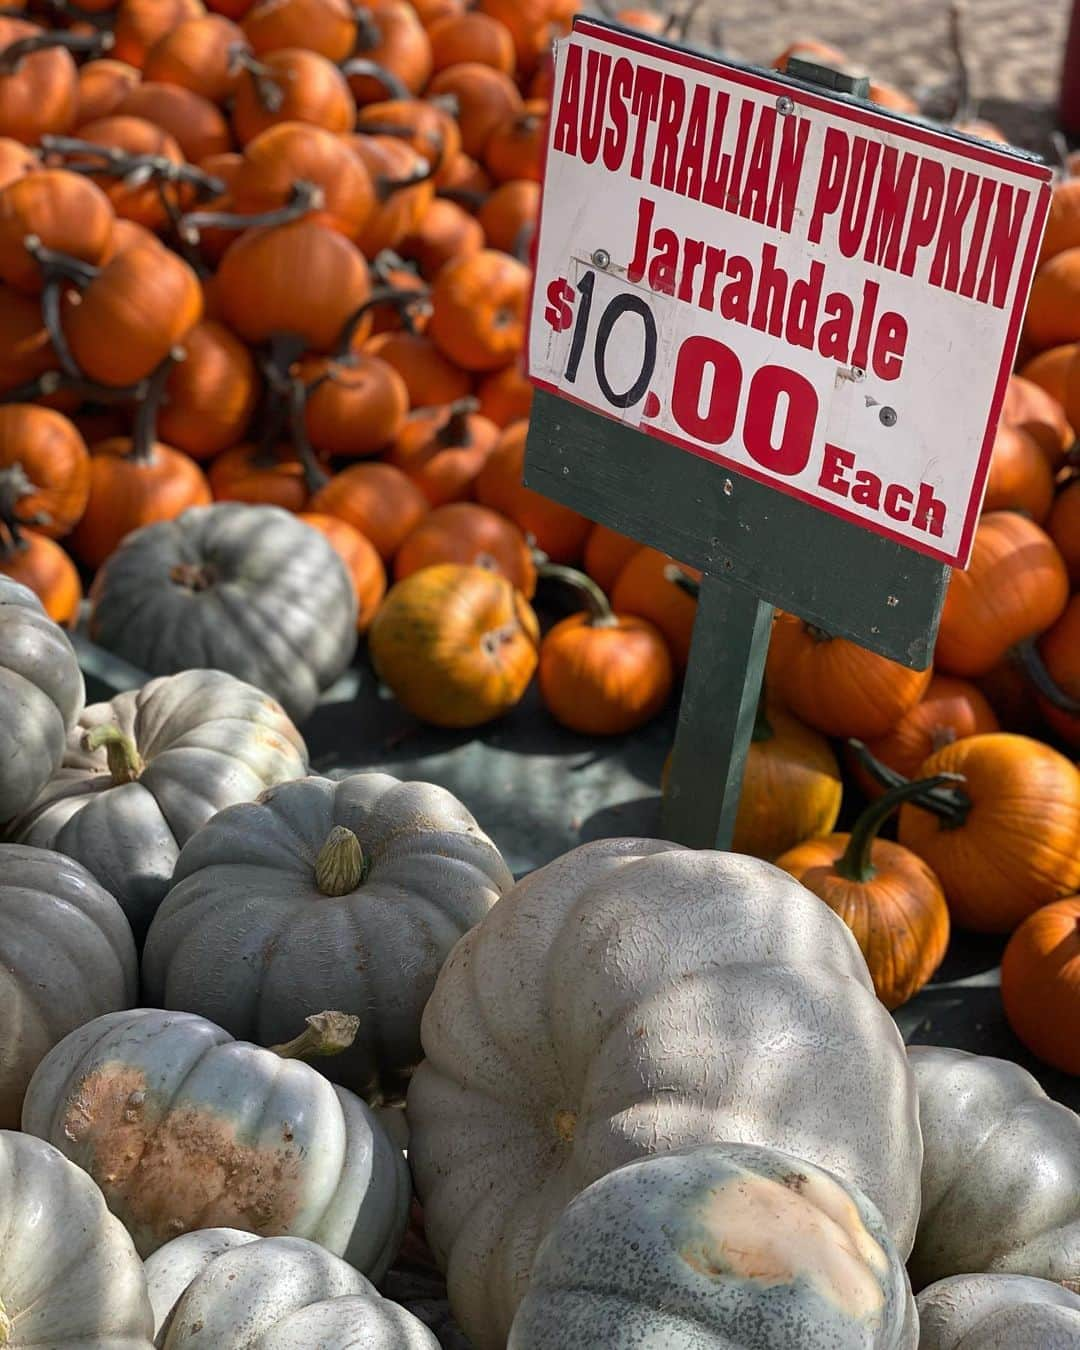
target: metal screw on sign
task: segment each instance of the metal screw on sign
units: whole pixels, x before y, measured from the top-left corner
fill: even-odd
[[[581,16],[556,47],[555,82],[528,349],[535,394],[524,468],[525,485],[702,573],[662,825],[664,836],[690,847],[727,848],[731,844],[776,608],[915,670],[929,666],[951,565],[966,565],[980,505],[982,451],[999,415],[1050,196],[1050,170],[1022,152],[986,147],[869,105],[866,78],[792,59],[784,76],[682,49]],[[934,182],[963,181],[982,221],[1020,220],[1018,227],[958,230],[949,212],[931,210]],[[626,95],[613,101],[592,93],[588,70],[617,57]],[[886,181],[889,155],[908,164],[913,189],[905,207]],[[931,284],[931,268],[945,250],[955,263]],[[674,565],[670,584],[692,590],[694,583]]]

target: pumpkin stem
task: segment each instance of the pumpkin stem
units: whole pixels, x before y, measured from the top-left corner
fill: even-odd
[[[231,73],[245,72],[250,75],[253,81],[257,98],[261,106],[266,112],[274,114],[281,110],[284,100],[284,93],[277,72],[271,67],[257,60],[250,48],[240,43],[235,43],[229,49],[229,65]]]
[[[412,97],[411,91],[397,75],[384,66],[365,57],[354,57],[343,63],[340,68],[345,77],[365,77],[374,79],[381,85],[390,101],[409,101]]]
[[[474,189],[447,187],[438,189],[437,196],[475,213],[481,209],[487,200],[489,194]]]
[[[859,883],[870,882],[877,873],[872,860],[873,845],[882,826],[889,817],[903,802],[914,800],[927,791],[949,784],[961,784],[966,781],[962,775],[942,774],[922,780],[906,781],[892,788],[863,811],[853,826],[845,852],[834,865],[834,872],[845,879]]]
[[[472,396],[467,396],[447,405],[448,418],[436,435],[437,441],[442,448],[455,447],[468,448],[473,444],[473,437],[468,418],[478,412],[480,407],[479,400]]]
[[[340,897],[355,891],[365,878],[367,865],[359,839],[352,830],[340,825],[334,827],[327,837],[315,861],[315,879],[320,893],[330,897]]]
[[[85,731],[82,738],[82,749],[91,752],[105,746],[108,768],[114,787],[136,781],[146,767],[133,739],[114,724],[104,724]]]
[[[7,1313],[2,1298],[0,1298],[0,1346],[6,1346],[11,1340],[13,1329],[13,1324],[11,1319]]]
[[[803,621],[804,630],[808,633],[815,643],[822,643],[834,640],[834,635],[817,625],[813,624],[808,621]]]
[[[324,194],[318,186],[308,181],[298,180],[292,184],[289,200],[279,208],[254,214],[207,211],[192,212],[180,217],[176,224],[177,232],[184,241],[193,245],[198,243],[201,231],[212,228],[225,230],[242,231],[252,228],[274,227],[291,223],[302,218],[311,212],[320,210],[324,204]]]
[[[89,34],[81,34],[65,31],[51,31],[28,36],[12,43],[0,51],[0,76],[9,76],[17,73],[23,60],[34,53],[54,48],[64,48],[74,54],[88,54],[95,57],[103,54],[112,48],[114,41],[113,33],[106,31]]]
[[[571,567],[546,561],[537,566],[537,575],[541,579],[562,583],[572,588],[582,599],[589,618],[589,627],[618,627],[618,620],[603,589],[588,575]]]
[[[1057,684],[1044,661],[1034,639],[1027,639],[1016,646],[1013,650],[1014,659],[1039,694],[1055,709],[1073,716],[1080,716],[1080,702]]]
[[[45,247],[37,235],[31,234],[24,237],[23,245],[39,265],[46,277],[62,278],[81,288],[87,285],[100,274],[101,268],[68,254]]]
[[[914,804],[936,816],[944,828],[956,828],[964,824],[972,806],[971,798],[958,785],[950,788],[943,785],[931,788],[922,783],[918,794],[912,797]],[[847,743],[863,771],[889,793],[906,785],[911,782],[884,764],[873,755],[862,741],[851,737]]]
[[[397,191],[412,188],[430,180],[436,171],[436,167],[433,162],[418,155],[416,166],[409,174],[397,179],[384,175],[377,177],[375,185],[379,201],[384,203]]]
[[[351,1047],[359,1030],[360,1020],[357,1016],[337,1011],[326,1011],[306,1017],[306,1029],[291,1041],[268,1047],[283,1059],[298,1059],[313,1056],[332,1056],[342,1053]]]
[[[24,466],[19,461],[0,469],[0,521],[4,522],[10,530],[16,530],[20,526],[50,525],[54,521],[48,512],[38,512],[32,518],[20,517],[17,512],[19,502],[39,490],[26,473]]]
[[[49,155],[76,158],[63,166],[68,172],[90,175],[104,174],[114,177],[128,179],[140,184],[155,179],[169,183],[184,183],[211,197],[222,196],[226,190],[225,182],[186,162],[178,164],[162,155],[134,154],[112,147],[74,137],[46,134],[40,137],[41,148]]]
[[[382,33],[375,16],[371,9],[366,6],[353,6],[353,15],[357,29],[355,51],[369,51],[374,49],[382,43]]]
[[[664,579],[675,585],[694,600],[698,600],[700,595],[700,582],[686,573],[677,564],[671,564],[664,568]]]
[[[61,314],[61,303],[65,281],[59,277],[49,277],[45,282],[41,296],[42,318],[52,346],[56,354],[63,373],[70,378],[78,380],[83,378],[82,372],[72,353],[63,329]]]
[[[415,304],[425,302],[430,294],[430,289],[412,290],[388,285],[376,288],[365,302],[361,305],[347,318],[335,345],[332,355],[334,359],[342,360],[350,355],[356,331],[363,319],[372,309],[385,305],[390,305],[402,312]]]
[[[153,455],[153,448],[157,438],[157,421],[169,378],[175,365],[187,358],[183,348],[174,347],[149,377],[144,390],[137,402],[133,424],[129,459],[143,463],[149,462]]]
[[[295,377],[290,382],[288,407],[290,427],[293,445],[302,466],[307,492],[312,496],[329,482],[329,476],[320,466],[309,438],[306,425],[306,407],[309,392],[302,379]]]

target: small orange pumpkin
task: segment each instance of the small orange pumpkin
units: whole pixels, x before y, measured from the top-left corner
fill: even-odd
[[[525,103],[521,111],[512,115],[499,124],[488,138],[484,154],[485,166],[497,182],[502,183],[514,180],[530,180],[537,183],[541,182],[544,149],[549,107],[547,100],[532,99]]]
[[[594,524],[586,542],[583,563],[586,573],[601,586],[606,593],[610,594],[620,573],[629,561],[643,546],[639,541],[617,532],[601,524]]]
[[[56,539],[68,534],[82,516],[89,498],[90,466],[86,444],[74,424],[59,412],[32,404],[9,404],[0,406],[0,509],[6,522],[29,526],[42,534]]]
[[[141,69],[148,52],[162,37],[188,19],[201,17],[206,11],[200,0],[120,0],[113,24],[114,43],[111,54],[114,58]]]
[[[1024,331],[1025,340],[1034,352],[1077,340],[1080,334],[1080,244],[1065,249],[1047,260],[1036,272],[1029,298]]]
[[[527,266],[496,250],[487,249],[447,264],[435,280],[432,292],[432,313],[428,331],[441,352],[463,369],[478,372],[497,370],[511,363],[523,349],[527,308],[532,278]]]
[[[612,603],[617,612],[631,614],[648,620],[662,633],[667,641],[675,667],[682,674],[687,668],[694,624],[697,612],[696,584],[702,574],[696,569],[682,565],[655,549],[640,547],[631,556],[619,573],[611,594]]]
[[[382,135],[366,134],[350,137],[348,143],[366,168],[375,186],[376,202],[358,238],[359,245],[367,257],[373,258],[384,250],[397,248],[401,241],[419,229],[434,199],[431,163],[405,141]]]
[[[34,591],[51,619],[64,626],[73,626],[77,619],[82,596],[82,587],[77,569],[66,552],[58,543],[34,530],[8,528],[0,516],[0,572]]]
[[[0,393],[7,393],[35,381],[44,374],[58,370],[58,360],[42,320],[40,303],[0,285]]]
[[[541,189],[538,183],[524,178],[504,182],[487,198],[477,217],[489,247],[500,250],[520,259],[526,259],[539,214]]]
[[[184,87],[216,104],[224,103],[234,92],[239,75],[233,56],[234,48],[247,46],[247,40],[239,27],[222,14],[208,14],[184,20],[162,36],[148,51],[143,66],[143,76],[147,81]]]
[[[366,343],[365,352],[382,360],[395,369],[405,383],[411,408],[451,404],[467,396],[471,387],[470,377],[443,354],[426,334],[404,330],[394,330],[376,334]],[[0,313],[0,326],[4,319]],[[0,339],[0,352],[4,348]]]
[[[438,19],[427,27],[430,41],[434,74],[463,62],[479,62],[512,77],[515,72],[517,57],[513,36],[503,23],[482,12],[475,10]]]
[[[26,173],[0,191],[0,280],[26,295],[39,295],[43,285],[43,271],[23,243],[27,236],[36,236],[43,246],[96,266],[103,261],[109,249],[115,214],[107,196],[89,179],[62,169],[41,169]]]
[[[522,113],[524,104],[519,90],[509,75],[477,61],[466,61],[447,67],[434,76],[427,88],[427,97],[453,97],[457,102],[462,144],[465,153],[478,160],[483,159],[489,140],[509,119]]]
[[[433,507],[464,500],[473,495],[474,484],[499,440],[499,429],[485,417],[476,412],[476,400],[467,399],[447,407],[415,411],[405,423],[387,456],[387,461],[400,469],[419,487]]]
[[[370,540],[384,561],[390,561],[429,510],[427,501],[420,489],[398,469],[383,463],[362,463],[349,466],[334,476],[312,496],[309,507],[312,512],[332,515],[344,520]]]
[[[550,0],[478,0],[477,8],[483,13],[499,21],[510,31],[516,47],[518,68],[524,75],[534,70],[548,47],[550,25],[553,6]]]
[[[361,634],[368,630],[384,597],[387,583],[385,569],[376,549],[362,534],[340,518],[313,512],[303,512],[298,518],[321,532],[336,550],[349,572],[357,598],[357,627]]]
[[[1046,455],[1034,436],[1018,426],[1003,423],[996,432],[983,507],[983,511],[1010,510],[1023,511],[1039,524],[1046,520],[1053,500],[1054,490],[1053,475]]]
[[[275,505],[292,512],[301,512],[308,503],[309,494],[303,465],[286,442],[272,448],[253,443],[242,443],[226,450],[215,458],[209,467],[208,479],[214,499],[218,501],[236,501],[264,505]]]
[[[437,198],[431,202],[419,227],[400,241],[401,255],[417,262],[423,278],[434,281],[445,265],[453,260],[473,256],[485,247],[485,232],[480,222],[457,204],[443,198]]]
[[[79,127],[80,138],[109,151],[114,150],[130,156],[163,159],[178,167],[185,162],[184,154],[176,140],[167,131],[142,117],[115,113]],[[109,198],[116,215],[155,231],[164,228],[170,219],[154,178],[134,180],[130,175],[117,176],[104,171],[93,174],[93,180]],[[71,155],[71,162],[89,162],[89,156]]]
[[[1080,588],[1080,477],[1067,481],[1056,496],[1046,525],[1047,531],[1057,547],[1064,561],[1072,588]]]
[[[336,65],[316,53],[298,48],[287,48],[272,52],[260,60],[258,69],[246,68],[237,83],[232,112],[232,126],[238,140],[243,146],[274,124],[298,121],[315,125],[337,134],[351,131],[356,117],[356,105],[346,79]]]
[[[12,138],[0,136],[0,190],[24,175],[41,167],[39,156],[35,150]]]
[[[139,70],[127,63],[109,58],[92,61],[81,67],[78,74],[78,103],[74,123],[76,133],[87,123],[111,116],[125,95],[141,78]]]
[[[416,96],[425,88],[431,76],[432,60],[430,39],[413,6],[403,0],[379,0],[365,11],[358,11],[357,54],[379,67]],[[349,81],[357,104],[362,107],[385,98],[387,83],[369,74],[351,74]]]
[[[940,882],[922,859],[902,845],[877,838],[880,828],[901,803],[920,793],[956,780],[950,775],[940,775],[895,787],[864,811],[850,832],[809,840],[778,857],[776,864],[825,902],[851,929],[865,958],[879,999],[891,1010],[906,1002],[928,982],[943,961],[950,935],[949,912]]]
[[[215,104],[200,94],[178,85],[145,80],[127,90],[113,115],[140,118],[160,128],[170,135],[188,161],[198,162],[210,155],[228,152],[233,144],[230,129],[225,117]]]
[[[1027,381],[1037,385],[1064,409],[1072,362],[1080,350],[1080,343],[1067,343],[1047,349],[1031,358],[1020,368],[1019,375]]]
[[[260,385],[254,362],[248,348],[219,322],[205,318],[187,333],[182,342],[186,357],[170,371],[164,403],[158,421],[160,438],[202,462],[243,440],[255,409]]]
[[[504,714],[522,698],[536,668],[540,626],[527,600],[502,575],[487,569],[449,563],[426,568],[397,583],[388,594],[369,632],[369,649],[376,672],[410,714],[442,728],[475,728]]]
[[[408,391],[403,380],[392,366],[374,356],[358,353],[342,359],[308,358],[299,364],[295,373],[307,385],[306,410],[306,428],[312,445],[319,454],[355,459],[380,453],[400,435],[405,425],[409,406]]]
[[[242,19],[243,33],[255,53],[262,56],[287,48],[303,48],[319,54],[332,62],[339,63],[351,56],[356,43],[357,25],[353,7],[348,0],[258,0]]]
[[[1012,935],[1001,962],[1001,993],[1007,1019],[1015,1034],[1037,1058],[1068,1074],[1080,1075],[1080,896],[1075,895],[1044,906],[1028,917]]]
[[[70,132],[74,124],[78,103],[78,83],[77,68],[70,52],[58,45],[34,51],[22,57],[8,73],[0,74],[0,136],[11,138],[29,145],[36,145],[44,134],[64,134]],[[15,17],[0,17],[0,52],[25,39],[45,37],[44,30],[37,25]]]
[[[417,526],[404,541],[396,555],[394,569],[396,579],[401,580],[425,567],[451,562],[495,570],[507,578],[527,599],[531,599],[536,589],[536,570],[531,551],[524,537],[514,524],[490,509],[469,502],[457,502],[435,508]]]
[[[1074,440],[1074,434],[1062,402],[1050,395],[1036,383],[1016,373],[1009,380],[1001,416],[1002,424],[1022,429],[1038,442],[1052,469],[1057,469]]]
[[[480,412],[503,430],[516,422],[528,419],[533,401],[534,388],[519,364],[515,363],[481,378],[477,385],[476,392]]]
[[[1066,743],[1080,750],[1080,592],[1076,592],[1071,598],[1060,618],[1038,641],[1038,653],[1045,675],[1045,685],[1039,692],[1039,706],[1046,721]]]

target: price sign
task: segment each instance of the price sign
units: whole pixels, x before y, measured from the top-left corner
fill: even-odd
[[[987,476],[992,444],[1048,208],[1051,174],[1045,166],[1001,150],[725,64],[590,20],[580,20],[558,51],[529,344],[529,374],[540,387],[947,564],[966,564]]]

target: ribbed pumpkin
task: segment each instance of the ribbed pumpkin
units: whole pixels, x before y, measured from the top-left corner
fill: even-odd
[[[1056,496],[1046,527],[1065,563],[1071,586],[1075,589],[1080,587],[1080,478],[1075,478],[1065,483]]]
[[[541,550],[554,562],[574,565],[580,558],[592,524],[578,513],[525,486],[523,482],[525,449],[528,424],[522,420],[506,429],[475,480],[476,500],[512,519],[527,536],[531,535]],[[619,611],[637,612],[622,603],[618,603]]]
[[[947,592],[935,650],[935,663],[946,673],[969,677],[987,674],[1016,643],[1044,631],[1060,616],[1067,602],[1069,589],[1065,565],[1052,540],[1039,526],[1015,512],[1001,511],[983,516],[977,528],[968,570],[954,569]]]
[[[161,439],[203,462],[243,439],[251,420],[259,394],[259,380],[251,353],[225,326],[211,319],[203,319],[183,337],[184,359],[171,370],[166,387],[164,403],[158,415],[158,431]]]
[[[428,87],[428,96],[456,98],[463,150],[480,161],[492,136],[509,118],[520,114],[524,105],[521,94],[510,76],[479,61],[469,60],[445,68],[433,77]]]
[[[78,572],[70,557],[60,545],[34,530],[24,529],[13,532],[0,519],[0,574],[28,588],[37,596],[48,615],[55,623],[69,627],[76,623],[82,598],[82,587]]]
[[[116,58],[140,68],[150,48],[173,27],[187,19],[201,16],[205,11],[201,0],[119,0],[113,29],[115,41],[112,51]]]
[[[371,541],[384,561],[390,561],[404,542],[428,512],[427,500],[416,485],[393,466],[381,463],[352,465],[333,476],[311,499],[309,507],[312,511],[338,517],[351,525]]]
[[[441,727],[462,728],[478,726],[500,716],[521,699],[536,669],[539,634],[538,620],[525,598],[500,574],[481,568],[449,563],[425,568],[392,587],[369,633],[369,647],[375,670],[410,714]]]
[[[321,454],[353,459],[377,454],[393,442],[405,426],[409,405],[408,391],[403,380],[394,368],[377,357],[360,352],[341,358],[309,358],[299,363],[295,373],[306,385],[305,422],[308,436],[314,449]]]
[[[74,125],[77,132],[84,124],[111,115],[129,89],[139,82],[140,71],[128,63],[110,58],[102,58],[90,62],[79,68],[78,83],[78,105]]]
[[[504,429],[513,423],[528,419],[533,401],[533,387],[517,363],[479,379],[476,389],[476,396],[479,402],[479,410],[499,427]]]
[[[28,236],[35,236],[45,248],[60,252],[94,266],[102,262],[108,250],[115,216],[111,203],[97,185],[78,174],[59,169],[41,169],[25,174],[0,191],[0,280],[28,296],[41,292],[44,280],[42,270],[23,242]]]
[[[229,125],[224,115],[213,102],[190,89],[174,84],[152,82],[146,79],[126,92],[116,109],[116,116],[141,118],[164,130],[173,138],[187,160],[197,163],[212,155],[229,151],[233,145]]]
[[[397,330],[377,333],[367,343],[364,351],[383,360],[394,368],[405,382],[408,393],[410,407],[415,408],[449,404],[467,396],[471,387],[471,377],[442,354],[425,333]]]
[[[879,999],[891,1010],[903,1004],[928,982],[943,960],[949,942],[949,914],[942,887],[926,863],[904,846],[877,837],[878,831],[901,803],[921,791],[952,780],[941,776],[910,782],[891,790],[864,811],[850,832],[807,840],[776,859],[776,865],[793,876],[826,903],[851,929],[864,955]]]
[[[301,47],[318,53],[336,63],[343,61],[352,53],[357,37],[356,22],[351,4],[346,0],[259,0],[248,11],[242,22],[243,33],[257,55],[265,55],[284,48]]]
[[[335,64],[316,53],[297,48],[283,48],[261,57],[259,73],[246,68],[237,83],[232,112],[232,125],[237,140],[244,146],[269,127],[282,122],[303,122],[318,126],[337,135],[351,131],[356,115],[356,105],[344,76]]]
[[[654,549],[639,548],[620,571],[612,591],[612,603],[618,611],[647,619],[663,633],[678,671],[684,672],[688,664],[697,606],[695,587],[701,576],[697,570],[674,562],[670,557]]]
[[[923,697],[932,676],[931,667],[916,672],[842,638],[836,638],[798,617],[781,612],[774,622],[767,663],[767,676],[772,693],[806,723],[829,735],[869,737],[884,735]]]
[[[1058,468],[1072,443],[1074,436],[1061,401],[1048,393],[1036,383],[1020,374],[1010,376],[1002,409],[1001,423],[1022,430],[1034,438],[1039,445],[1052,468]]]
[[[162,128],[142,117],[114,113],[79,127],[79,137],[100,147],[136,157],[151,156],[178,166],[184,164],[184,154],[174,137]],[[169,214],[160,192],[158,182],[153,176],[131,175],[118,176],[102,170],[92,175],[94,180],[109,199],[117,216],[153,230],[163,229],[169,223]],[[100,156],[72,155],[72,162],[82,161],[96,168],[101,164]]]
[[[40,533],[55,539],[68,534],[85,511],[90,489],[90,460],[84,440],[72,422],[60,413],[32,404],[0,405],[0,520],[33,527]]]
[[[366,537],[345,521],[336,517],[313,512],[300,513],[298,518],[319,531],[335,549],[348,571],[357,599],[357,627],[360,634],[367,631],[384,596],[387,584],[385,568],[375,548]]]
[[[1026,1275],[974,1274],[949,1277],[922,1290],[916,1301],[920,1327],[920,1350],[1048,1350],[1054,1346],[1067,1350],[1080,1340],[1080,1296],[1066,1285]]]
[[[1037,684],[1039,708],[1046,721],[1069,746],[1080,748],[1080,591],[1071,597],[1063,614],[1038,642],[1038,659],[1047,682],[1043,688],[1041,679]]]
[[[458,502],[435,508],[425,516],[405,540],[395,556],[394,569],[396,579],[400,580],[427,567],[450,562],[493,570],[506,577],[527,599],[531,599],[536,589],[536,569],[531,551],[524,537],[514,524],[497,513],[471,502]]]
[[[1053,475],[1047,456],[1034,436],[1020,427],[1002,424],[996,433],[983,507],[984,512],[1007,510],[1023,512],[1037,523],[1045,522],[1053,500],[1054,490]]]
[[[418,486],[433,507],[461,501],[473,495],[474,485],[499,439],[499,429],[485,417],[477,413],[475,400],[466,400],[446,407],[415,411],[404,424],[386,457],[388,462],[400,469]]]
[[[513,361],[524,346],[526,310],[531,286],[531,275],[526,265],[494,249],[484,249],[477,253],[448,263],[435,280],[432,293],[432,313],[429,329],[432,339],[445,355],[465,370],[479,372],[497,370]]]
[[[226,450],[216,457],[209,467],[207,477],[215,501],[278,506],[290,512],[301,512],[308,503],[309,494],[304,467],[287,441],[274,446],[265,446],[261,443],[243,442]]]
[[[222,103],[233,94],[240,73],[232,58],[232,49],[245,47],[247,42],[240,28],[224,15],[213,13],[185,19],[163,35],[148,51],[143,66],[143,78],[149,81],[176,85],[190,90],[215,103]]]
[[[1014,1032],[1030,1051],[1045,1062],[1066,1073],[1080,1075],[1080,896],[1075,895],[1039,908],[1013,932],[1002,959],[1001,988],[1006,1015]]]
[[[358,27],[356,54],[377,66],[396,83],[403,84],[410,93],[419,94],[426,86],[431,74],[431,43],[412,5],[401,0],[379,0],[361,17]],[[358,104],[362,107],[384,98],[388,80],[356,72],[350,76],[350,84]]]
[[[61,46],[31,52],[16,63],[16,68],[0,75],[0,135],[34,146],[43,134],[63,134],[71,131],[76,115],[78,90],[76,65],[70,53]],[[15,17],[0,17],[0,51],[22,40],[43,36],[43,30],[36,25]]]

